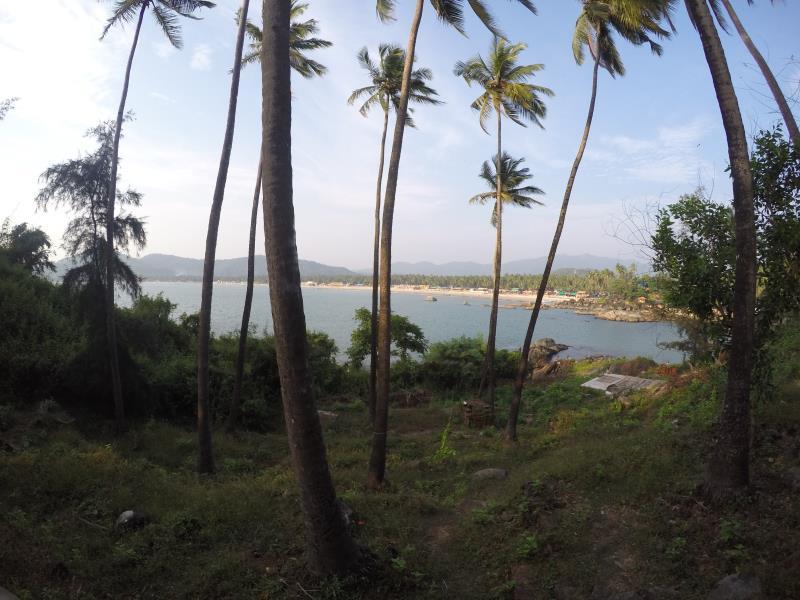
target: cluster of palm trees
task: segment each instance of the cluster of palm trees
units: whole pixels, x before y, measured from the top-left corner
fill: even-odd
[[[314,37],[317,22],[296,20],[306,7],[297,0],[263,0],[263,30],[247,21],[250,0],[241,0],[227,125],[209,221],[198,345],[198,425],[200,440],[200,473],[214,471],[208,410],[208,346],[214,263],[218,226],[232,144],[240,70],[245,63],[260,62],[262,75],[262,151],[251,217],[248,295],[242,322],[240,361],[244,352],[252,293],[252,263],[259,196],[262,200],[270,296],[287,434],[307,527],[311,566],[324,573],[343,573],[355,567],[362,555],[345,528],[328,467],[325,447],[310,383],[306,330],[295,237],[291,153],[291,70],[308,77],[325,73],[324,67],[304,56],[304,52],[330,44]],[[413,125],[411,103],[439,104],[436,92],[428,86],[430,70],[415,68],[416,46],[427,0],[415,0],[407,48],[381,45],[375,63],[366,48],[357,57],[369,76],[371,84],[352,93],[350,102],[362,101],[362,115],[380,105],[384,120],[376,187],[370,397],[373,436],[367,481],[370,487],[380,487],[385,481],[391,334],[391,262],[393,223],[405,128]],[[755,255],[752,180],[742,119],[714,18],[725,27],[719,0],[685,0],[689,15],[700,36],[725,125],[733,179],[737,252],[736,299],[725,408],[706,482],[711,495],[720,495],[748,484],[749,396],[755,289]],[[507,42],[485,0],[430,0],[431,9],[442,22],[464,33],[464,12],[468,6],[495,38],[486,60],[479,56],[457,64],[454,73],[482,89],[473,106],[485,132],[490,115],[496,116],[497,152],[480,172],[492,191],[473,197],[473,202],[493,202],[492,221],[496,229],[494,288],[489,340],[480,393],[494,401],[493,360],[502,249],[503,204],[532,206],[541,190],[525,183],[532,177],[522,161],[503,151],[501,131],[504,116],[517,124],[541,124],[551,90],[530,82],[543,66],[518,64],[525,45]],[[615,76],[626,72],[616,42],[618,37],[661,54],[660,41],[671,36],[677,0],[578,0],[580,11],[574,30],[573,53],[579,65],[590,55],[592,66],[592,86],[586,124],[565,190],[556,229],[522,349],[505,436],[510,442],[516,439],[516,424],[526,375],[530,345],[567,214],[571,193],[590,135],[601,70]],[[109,198],[115,198],[116,164],[132,62],[145,13],[150,10],[172,45],[180,46],[178,17],[196,18],[196,11],[214,6],[206,0],[118,0],[107,28],[129,20],[137,23],[118,114]],[[113,311],[108,309],[108,337],[118,424],[124,417],[114,334]],[[376,0],[377,15],[381,21],[394,20],[397,0]],[[728,1],[721,0],[749,48],[753,47]],[[385,149],[391,112],[395,119],[385,180]],[[106,298],[113,308],[113,275],[109,269]],[[797,127],[790,113],[782,113],[794,140]],[[531,0],[515,2],[534,15],[537,11]],[[243,45],[248,34],[252,43],[246,55]]]

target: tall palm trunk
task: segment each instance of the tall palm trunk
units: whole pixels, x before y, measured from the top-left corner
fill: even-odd
[[[359,559],[359,551],[346,529],[330,475],[320,423],[311,387],[307,342],[294,222],[291,150],[291,94],[289,48],[289,0],[264,0],[263,16],[262,83],[263,104],[262,122],[263,208],[270,297],[273,319],[276,351],[285,421],[293,466],[298,482],[308,541],[310,565],[322,574],[341,574],[351,569]]]
[[[390,99],[387,94],[386,101],[387,107],[384,112],[384,121],[381,141],[374,219],[374,238],[371,317],[370,352],[369,399],[370,422],[374,422],[375,418],[377,373],[378,365],[378,311],[380,255],[381,216],[380,212],[383,174],[384,170],[386,140],[388,128]]]
[[[593,67],[592,88],[589,109],[581,142],[571,170],[562,203],[556,230],[553,238],[524,341],[520,360],[514,386],[507,424],[504,436],[508,441],[516,441],[517,437],[516,429],[523,390],[529,367],[528,363],[531,343],[555,258],[565,221],[573,187],[587,144],[593,119],[597,94],[600,59],[598,51]]]
[[[483,398],[484,388],[488,388],[488,394],[489,404],[493,413],[495,404],[495,371],[496,335],[499,305],[499,297],[501,277],[502,251],[502,213],[503,209],[502,194],[501,159],[502,149],[501,112],[500,107],[495,107],[497,114],[497,147],[496,170],[496,191],[495,218],[496,236],[493,271],[493,289],[488,338],[479,393],[479,397]]]
[[[251,212],[247,266],[247,276],[246,291],[239,340],[235,371],[234,390],[227,425],[228,431],[235,431],[238,425],[241,406],[241,391],[248,333],[252,303],[254,284],[254,269],[256,236],[262,174],[262,167],[261,160],[259,160],[257,179],[253,200]]]
[[[368,486],[374,488],[381,486],[384,482],[388,420],[388,404],[390,385],[391,315],[390,299],[391,295],[391,251],[393,218],[404,132],[409,100],[410,83],[415,54],[415,47],[424,7],[424,0],[417,0],[407,47],[398,109],[396,111],[396,122],[387,178],[381,230],[380,276],[378,340],[378,361],[375,416],[373,428],[373,440],[368,473]]]
[[[722,0],[727,12],[742,40],[761,71],[774,98],[787,128],[791,140],[794,144],[800,141],[800,130],[791,110],[781,89],[774,75],[742,24],[729,0]]]
[[[705,489],[712,497],[718,498],[746,487],[749,483],[750,391],[754,339],[756,280],[756,241],[752,175],[745,132],[738,103],[723,48],[706,0],[686,0],[687,7],[700,36],[720,109],[727,140],[733,188],[733,197],[736,255],[731,344],[729,352],[726,396],[714,446],[706,472]]]
[[[243,0],[237,36],[226,126],[221,157],[212,202],[207,235],[204,262],[198,334],[198,378],[197,418],[199,442],[199,451],[198,472],[203,473],[214,473],[214,466],[211,433],[211,417],[209,411],[209,354],[211,310],[216,249],[219,225],[233,142],[241,67],[241,63],[249,4],[249,0]]]
[[[108,185],[107,211],[106,218],[106,239],[107,249],[105,259],[106,282],[105,289],[105,304],[107,337],[116,427],[119,432],[125,428],[124,404],[119,363],[119,356],[116,333],[115,317],[114,282],[114,239],[115,209],[118,163],[120,141],[132,66],[147,4],[141,8],[126,68],[123,89],[118,110],[114,135],[110,177]]]

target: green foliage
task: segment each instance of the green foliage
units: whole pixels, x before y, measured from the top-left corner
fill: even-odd
[[[517,548],[517,556],[522,559],[531,558],[537,554],[540,544],[537,534],[525,534],[520,541]]]
[[[482,340],[478,338],[461,337],[445,342],[439,342],[432,344],[422,363],[422,368],[426,382],[437,389],[454,389],[459,390],[470,389],[478,385],[485,350]]]
[[[660,211],[655,233],[652,240],[654,253],[653,268],[667,275],[665,299],[669,305],[687,310],[698,319],[702,326],[701,335],[712,339],[717,347],[723,346],[729,335],[732,311],[732,293],[735,270],[735,255],[733,213],[731,207],[713,203],[701,187],[694,194],[682,196],[678,202]]]
[[[686,330],[696,342],[690,348],[699,354],[716,355],[727,345],[730,335],[735,267],[733,212],[730,206],[713,203],[701,189],[660,211],[652,243],[655,254],[653,267],[665,274],[666,300],[671,306],[688,311],[698,322],[686,325]],[[766,344],[787,317],[800,309],[800,180],[800,148],[786,141],[778,129],[757,135],[751,160],[757,218],[757,345]],[[769,364],[759,360],[757,367],[762,382],[768,380]],[[710,346],[704,347],[704,340],[711,340]]]
[[[403,361],[407,361],[412,353],[424,354],[428,348],[428,343],[421,328],[409,321],[407,317],[393,313],[391,319],[392,356],[398,357]],[[361,366],[364,360],[370,353],[371,327],[371,310],[363,308],[356,309],[354,318],[356,326],[351,335],[351,344],[347,351],[347,355],[351,366],[357,368]]]
[[[452,419],[450,419],[441,434],[440,439],[439,446],[432,459],[433,464],[438,464],[442,463],[456,455],[455,449],[450,446],[449,441],[452,425]]]
[[[68,300],[59,288],[46,280],[33,276],[21,266],[10,264],[4,256],[0,256],[0,369],[0,396],[27,403],[31,403],[61,391],[71,361],[79,349],[81,331],[70,319]]]
[[[51,244],[49,237],[41,230],[37,228],[31,228],[26,222],[11,226],[10,219],[6,219],[0,227],[0,257],[4,257],[8,263],[19,265],[35,275],[43,275],[48,271],[52,271],[55,267],[49,259]]]

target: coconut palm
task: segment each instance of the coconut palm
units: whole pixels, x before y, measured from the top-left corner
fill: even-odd
[[[396,120],[386,182],[381,225],[381,244],[379,278],[378,362],[376,403],[373,438],[368,474],[368,485],[374,488],[382,485],[385,477],[386,449],[388,422],[388,411],[391,335],[391,254],[393,219],[404,133],[410,98],[410,85],[418,34],[426,0],[416,0],[406,52],[400,96],[396,112]],[[464,0],[430,0],[431,6],[440,19],[460,32],[464,33]],[[487,28],[497,35],[501,35],[496,23],[484,0],[466,0],[471,9]],[[376,0],[377,16],[383,21],[393,21],[396,0]],[[523,6],[535,14],[535,8],[531,0],[516,0]]]
[[[699,34],[719,105],[727,140],[733,188],[736,258],[731,339],[729,350],[727,388],[716,440],[706,472],[705,491],[714,498],[745,488],[749,483],[750,403],[750,391],[755,324],[756,270],[756,240],[753,183],[747,142],[741,114],[722,45],[707,0],[686,0],[686,5],[691,19]]]
[[[209,354],[211,310],[216,249],[221,212],[232,150],[233,138],[234,133],[246,26],[246,19],[249,7],[249,0],[243,0],[239,13],[237,39],[235,47],[229,103],[221,156],[213,195],[206,241],[201,292],[201,304],[199,314],[198,335],[197,418],[199,442],[199,450],[198,472],[203,473],[214,473],[214,467],[211,434],[211,418],[209,412]]]
[[[295,231],[292,186],[291,127],[292,116],[289,31],[290,3],[286,0],[265,0],[262,73],[263,114],[262,129],[263,207],[265,222],[265,242],[268,265],[269,290],[274,326],[275,347],[280,380],[284,418],[293,466],[299,486],[311,567],[323,575],[340,574],[352,569],[360,558],[359,550],[347,530],[330,475],[319,418],[312,390]]]
[[[488,134],[487,122],[492,113],[496,114],[497,137],[497,149],[495,171],[495,207],[493,212],[496,230],[496,243],[494,256],[492,304],[490,314],[489,331],[479,393],[480,398],[488,389],[489,406],[494,409],[495,394],[494,363],[501,272],[503,195],[501,178],[504,169],[501,161],[505,156],[502,151],[502,120],[504,116],[519,125],[526,126],[525,120],[542,127],[541,121],[546,115],[546,106],[541,96],[552,96],[553,92],[548,88],[528,83],[532,78],[545,67],[541,64],[519,65],[520,54],[528,47],[523,43],[511,44],[499,37],[495,37],[487,61],[479,55],[464,62],[459,60],[454,69],[455,76],[463,77],[468,84],[476,83],[485,90],[471,105],[472,109],[478,112],[480,127]]]
[[[197,19],[195,13],[202,8],[212,8],[216,3],[206,0],[114,0],[114,7],[100,38],[103,39],[114,26],[136,21],[136,27],[126,67],[122,92],[117,114],[107,198],[109,199],[106,239],[109,251],[105,253],[107,258],[106,271],[107,284],[105,288],[107,335],[116,424],[118,429],[124,428],[124,405],[120,375],[114,312],[114,268],[112,262],[114,238],[114,219],[120,138],[125,115],[125,109],[132,66],[145,14],[148,8],[170,44],[177,48],[182,48],[182,41],[179,17]]]
[[[241,392],[254,284],[256,233],[262,174],[260,158],[251,212],[248,254],[248,269],[246,290],[235,369],[234,390],[229,411],[227,427],[229,431],[235,430],[238,424],[241,406]],[[325,66],[307,57],[305,51],[329,47],[333,44],[326,40],[313,37],[318,31],[318,22],[313,19],[302,21],[297,20],[308,9],[308,4],[293,0],[290,9],[290,63],[293,70],[306,78],[324,75],[328,70]],[[250,21],[246,21],[246,30],[251,42],[249,50],[241,62],[244,65],[260,61],[263,34],[261,28]],[[241,12],[237,18],[241,20]]]
[[[374,420],[376,391],[377,361],[378,291],[378,282],[380,239],[380,219],[381,197],[385,157],[385,146],[391,109],[398,110],[405,53],[399,46],[382,43],[379,47],[379,61],[375,64],[365,46],[358,54],[358,62],[367,72],[373,84],[355,90],[348,99],[348,104],[353,104],[358,100],[367,97],[358,110],[365,118],[373,107],[380,106],[384,117],[379,158],[374,220],[372,299],[370,342],[370,367],[368,404],[370,413],[370,420]],[[426,82],[432,79],[432,72],[425,68],[412,70],[409,96],[410,100],[418,103],[435,105],[442,103],[434,97],[438,95],[436,91],[427,86]],[[412,119],[407,115],[406,126],[415,127]]]
[[[635,45],[648,45],[654,54],[660,56],[663,48],[654,40],[669,37],[670,32],[661,25],[666,21],[671,25],[670,15],[675,0],[581,0],[581,11],[576,23],[572,43],[575,60],[579,65],[584,62],[587,48],[593,60],[592,88],[588,114],[579,147],[571,169],[561,207],[558,221],[525,337],[517,373],[504,437],[511,441],[516,440],[516,426],[527,369],[531,343],[563,228],[573,187],[586,147],[593,119],[598,87],[598,76],[600,68],[606,69],[612,77],[625,75],[625,69],[615,41],[615,34]]]
[[[794,143],[800,142],[800,130],[781,88],[763,56],[754,43],[747,32],[729,0],[721,0],[742,41],[758,66],[777,104],[788,131],[790,139]],[[715,10],[720,25],[725,29],[725,24],[715,2],[712,6]],[[747,0],[749,5],[753,5],[753,0]]]

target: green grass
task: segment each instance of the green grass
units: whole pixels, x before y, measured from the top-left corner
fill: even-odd
[[[27,414],[3,414],[20,451],[0,455],[0,584],[25,598],[512,598],[515,587],[523,587],[537,598],[569,593],[581,599],[596,590],[625,591],[673,589],[679,598],[705,598],[716,580],[740,570],[759,574],[769,598],[800,598],[800,583],[795,579],[800,543],[800,502],[781,477],[798,460],[794,454],[800,425],[800,402],[789,394],[759,408],[754,461],[755,491],[747,501],[715,512],[694,493],[708,448],[711,420],[719,407],[719,377],[703,372],[655,398],[642,394],[620,403],[579,386],[607,365],[598,361],[577,363],[568,378],[525,391],[518,445],[505,445],[496,429],[470,430],[462,426],[456,402],[438,399],[428,406],[391,411],[387,487],[375,493],[364,488],[370,438],[362,404],[325,406],[339,415],[324,425],[329,458],[338,493],[357,512],[356,538],[379,558],[372,573],[348,580],[317,581],[303,566],[303,523],[283,434],[214,434],[218,474],[204,479],[195,475],[195,437],[193,431],[160,422],[138,422],[122,437],[114,438],[104,424],[26,426]],[[150,521],[140,530],[123,533],[114,530],[116,516],[129,508],[145,513]],[[473,481],[470,474],[487,466],[508,469],[506,480]],[[511,390],[499,389],[500,413],[505,411]]]

